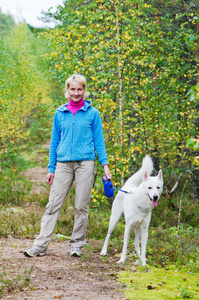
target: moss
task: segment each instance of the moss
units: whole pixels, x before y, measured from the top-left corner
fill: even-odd
[[[150,267],[139,267],[133,271],[123,271],[118,273],[118,280],[127,287],[123,291],[128,299],[143,299],[141,300],[150,299],[157,300],[163,299],[167,300],[172,299],[199,299],[199,277],[198,273],[191,273],[188,269],[184,268],[178,269],[174,266],[170,266],[166,269],[154,267]]]

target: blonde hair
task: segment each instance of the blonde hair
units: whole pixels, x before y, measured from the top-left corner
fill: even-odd
[[[83,84],[83,87],[85,91],[84,92],[84,98],[86,98],[90,95],[89,94],[87,90],[87,82],[85,76],[78,74],[74,74],[68,78],[65,83],[65,97],[67,98],[69,97],[68,90],[71,82],[74,81],[78,82]]]

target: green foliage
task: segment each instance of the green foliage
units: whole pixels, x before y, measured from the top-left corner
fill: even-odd
[[[177,195],[171,199],[170,197],[165,196],[161,196],[161,198],[156,209],[153,209],[151,222],[151,226],[155,227],[159,227],[160,223],[163,228],[167,228],[167,226],[171,226],[174,227],[178,225],[178,216],[180,208],[180,197]],[[190,192],[183,195],[182,199],[181,214],[181,223],[184,224],[189,224],[190,226],[197,227],[199,223],[199,204],[198,202],[194,203],[191,201],[189,201],[190,197],[191,199]],[[181,190],[181,185],[180,188]],[[190,188],[189,186],[188,189]]]
[[[26,180],[22,178],[21,174],[16,171],[12,166],[9,170],[9,168],[0,173],[0,180],[1,184],[0,193],[0,199],[1,203],[10,203],[14,204],[19,205],[24,202],[24,196],[30,191],[31,187],[31,183]]]
[[[48,66],[46,62],[42,57],[46,50],[46,47],[41,39],[37,39],[35,35],[30,32],[25,24],[20,24],[9,29],[9,35],[7,32],[0,42],[0,48],[1,54],[0,63],[2,71],[0,75],[1,86],[0,101],[0,122],[1,126],[0,131],[0,171],[0,198],[2,203],[21,204],[25,196],[29,193],[31,185],[21,176],[21,172],[24,171],[26,163],[23,158],[23,152],[26,148],[30,148],[31,144],[43,143],[50,138],[50,134],[53,114],[50,95],[51,89],[48,71]],[[5,20],[9,19],[8,16],[2,15]]]
[[[5,15],[4,13],[3,15],[1,8],[0,9],[0,32],[1,38],[7,36],[10,32],[14,26],[16,26],[15,22],[13,18],[10,14]]]
[[[194,158],[192,164],[196,166],[199,166],[199,155],[198,157],[199,149],[199,143],[198,132],[196,132],[195,138],[191,138],[187,139],[186,144],[187,148],[192,149],[194,154]],[[192,87],[188,92],[188,95],[190,99],[190,101],[196,101],[198,104],[199,98],[199,83],[197,83],[197,85]],[[196,122],[197,130],[199,127],[199,117],[197,117]],[[197,105],[197,109],[198,111],[198,107]]]
[[[31,111],[27,121],[26,122],[26,127],[29,131],[29,135],[28,142],[29,145],[34,146],[37,144],[40,144],[48,140],[50,140],[50,138],[52,127],[54,110],[52,105],[47,103],[48,104],[40,104]]]
[[[46,54],[53,77],[57,78],[63,85],[66,78],[74,72],[81,73],[87,77],[94,106],[99,109],[103,120],[105,139],[109,160],[116,185],[120,185],[123,174],[126,180],[133,171],[135,171],[145,153],[150,153],[155,159],[155,170],[162,166],[174,168],[182,162],[181,166],[187,166],[187,162],[192,160],[193,156],[191,152],[186,153],[186,142],[187,138],[196,134],[195,121],[197,117],[197,97],[190,98],[188,92],[196,80],[196,51],[197,47],[196,30],[197,12],[193,9],[187,9],[183,2],[179,1],[181,9],[180,11],[176,2],[167,3],[160,1],[161,5],[157,5],[156,1],[148,3],[139,0],[136,5],[133,1],[111,1],[98,0],[86,2],[69,0],[59,7],[55,17],[61,21],[62,25],[44,34],[49,46],[55,50]],[[96,183],[100,188],[95,196],[96,202],[100,202],[102,183]],[[122,92],[122,116],[120,109],[120,88]],[[120,62],[121,79],[118,75],[118,58]],[[123,126],[121,130],[121,119],[123,119]],[[118,21],[118,29],[115,22]],[[116,8],[118,14],[116,19]]]
[[[27,142],[30,133],[26,125],[30,120],[30,116],[39,105],[50,104],[51,100],[49,96],[50,92],[50,85],[46,71],[47,71],[47,66],[41,57],[41,55],[45,48],[42,45],[42,41],[38,41],[30,32],[25,24],[20,24],[14,27],[9,36],[2,40],[0,44],[1,58],[0,62],[2,71],[0,76],[1,84],[0,112],[1,112],[0,118],[1,128],[0,134],[1,156],[1,160],[3,160],[9,155],[18,151],[19,147]]]
[[[185,226],[181,225],[179,232],[177,227],[172,227],[165,229],[161,227],[153,228],[151,226],[148,243],[147,257],[148,261],[147,261],[149,265],[155,265],[160,264],[163,268],[171,263],[175,263],[177,265],[185,265],[189,266],[189,268],[194,270],[195,266],[197,263],[199,256],[198,245],[199,247],[198,236],[199,232],[197,228],[194,228],[190,226]],[[154,244],[156,246],[154,249]]]
[[[34,204],[30,204],[25,200],[24,199],[24,204],[20,206],[21,207],[17,206],[5,205],[0,207],[0,212],[1,218],[0,225],[1,223],[0,230],[0,237],[9,237],[7,236],[11,235],[14,237],[27,237],[32,238],[38,233],[40,229],[40,225],[42,214],[45,212],[41,210],[41,207],[39,207]]]
[[[193,139],[195,138],[191,138],[187,140],[187,148],[189,148],[190,150],[190,148],[197,153],[198,153],[199,149],[199,139],[197,138]],[[199,166],[199,157],[197,154],[194,158],[192,164],[193,162],[193,165]]]
[[[196,151],[199,150],[199,144],[197,139],[196,139],[191,138],[187,140],[187,147],[190,148],[191,148]]]
[[[9,157],[8,155],[6,160],[1,162],[1,166],[2,170],[0,173],[0,181],[1,185],[0,190],[0,202],[3,204],[8,204],[8,203],[17,205],[21,205],[24,201],[24,197],[30,192],[31,188],[31,182],[30,182],[22,176],[22,172],[24,169],[25,162],[23,158],[20,156],[16,156],[15,152],[10,150]]]

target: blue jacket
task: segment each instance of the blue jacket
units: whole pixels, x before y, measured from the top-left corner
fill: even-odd
[[[70,111],[66,107],[66,103],[58,108],[55,113],[50,145],[49,158],[48,172],[54,172],[56,167],[56,162],[80,161],[85,160],[94,160],[96,157],[96,150],[99,160],[102,165],[108,164],[108,160],[106,152],[103,134],[102,124],[100,116],[99,111],[91,106],[92,104],[89,100],[84,100],[85,105],[81,108],[78,111],[75,115]]]

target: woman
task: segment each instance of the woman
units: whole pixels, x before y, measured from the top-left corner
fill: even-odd
[[[81,75],[74,74],[66,80],[65,86],[66,88],[66,98],[69,98],[69,103],[63,105],[58,108],[55,113],[51,139],[50,145],[47,183],[51,185],[51,189],[48,203],[41,221],[41,227],[39,236],[35,239],[33,247],[25,251],[24,255],[29,257],[45,255],[47,247],[51,240],[57,221],[63,203],[71,188],[73,181],[75,181],[75,205],[76,211],[73,231],[69,245],[71,248],[71,256],[80,256],[82,247],[86,244],[86,233],[88,221],[88,214],[91,190],[93,186],[94,174],[94,163],[96,156],[96,150],[100,162],[104,169],[105,176],[111,180],[111,175],[106,154],[101,118],[97,109],[93,108],[91,102],[87,100],[83,100],[88,94],[86,89],[87,85],[85,77]]]

